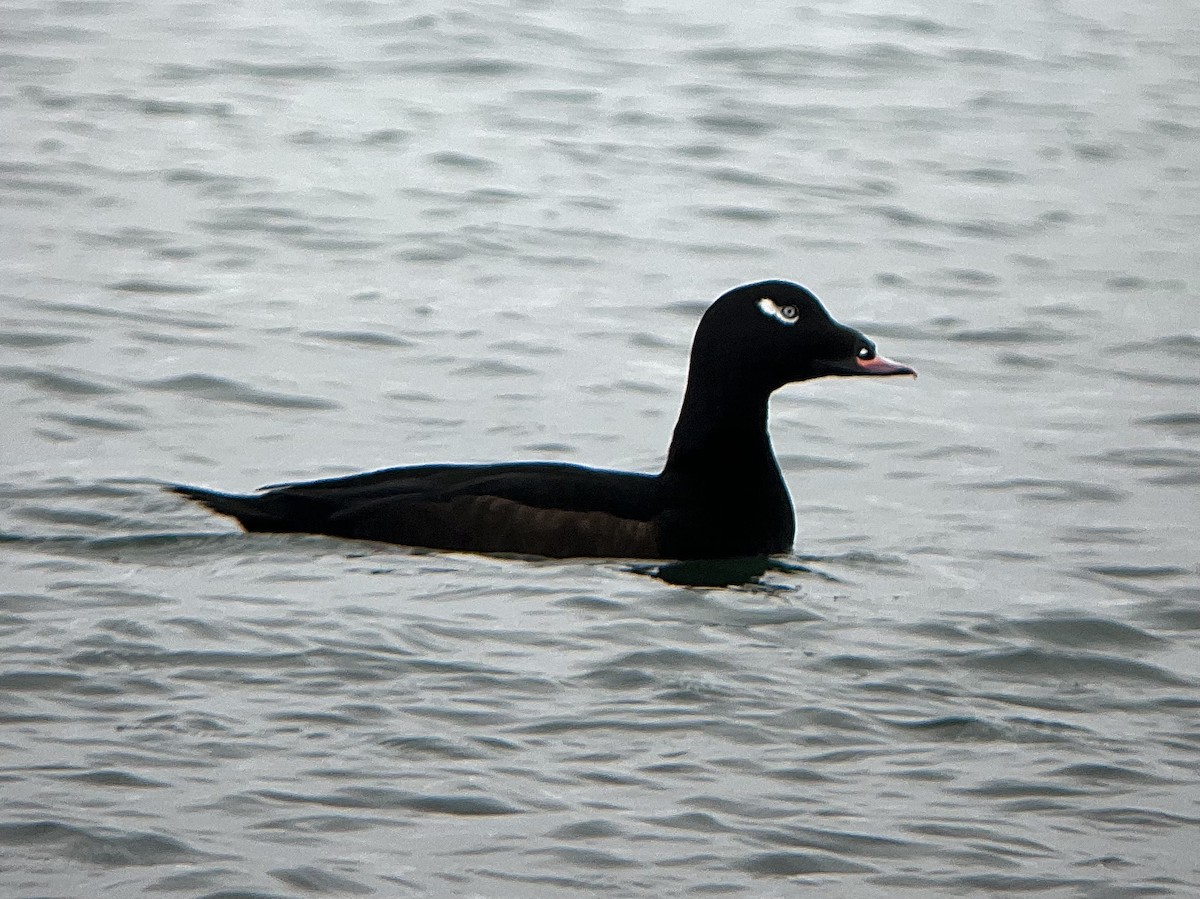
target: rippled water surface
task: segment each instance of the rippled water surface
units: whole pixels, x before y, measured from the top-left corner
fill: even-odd
[[[743,11],[693,2],[563,4],[169,3],[0,3],[0,868],[4,896],[612,895],[1025,895],[1102,898],[1200,894],[1200,575],[1196,548],[1200,522],[1200,12],[1188,1],[759,4]],[[163,480],[247,490],[261,484],[413,462],[557,459],[649,471],[660,465],[680,398],[690,335],[703,306],[726,288],[763,276],[800,279],[922,376],[918,382],[810,382],[775,397],[771,430],[798,509],[796,553],[754,582],[725,590],[674,586],[618,562],[540,562],[431,553],[312,537],[248,535],[158,489]]]

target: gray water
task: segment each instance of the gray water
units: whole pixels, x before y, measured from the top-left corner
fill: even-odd
[[[696,2],[391,4],[363,1],[252,4],[61,1],[1,4],[0,51],[0,892],[5,896],[616,896],[715,895],[1140,897],[1198,895],[1200,802],[1200,304],[1200,12],[1190,1],[758,4],[740,11]],[[706,303],[731,286],[764,276],[802,280],[920,380],[814,382],[782,391],[772,403],[772,434],[798,510],[796,553],[756,582],[722,590],[672,586],[617,561],[541,562],[446,554],[304,536],[250,536],[158,489],[163,480],[233,489],[412,462],[556,459],[647,471],[660,466],[679,402],[691,332]]]

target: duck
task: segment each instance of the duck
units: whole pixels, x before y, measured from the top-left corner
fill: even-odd
[[[794,509],[768,433],[768,398],[782,386],[827,377],[917,376],[913,368],[879,355],[873,342],[859,330],[837,322],[810,289],[787,280],[764,280],[733,288],[714,301],[702,315],[693,337],[684,398],[662,470],[657,473],[627,472],[560,462],[527,461],[490,464],[425,464],[394,467],[347,476],[269,485],[250,495],[172,483],[168,489],[238,523],[247,532],[316,534],[444,551],[556,558],[619,558],[635,560],[702,560],[760,558],[791,552],[796,528]]]

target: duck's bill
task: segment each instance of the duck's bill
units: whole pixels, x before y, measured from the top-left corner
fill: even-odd
[[[880,355],[876,355],[869,359],[858,357],[842,360],[828,360],[823,363],[829,374],[848,376],[884,376],[907,375],[915,378],[917,374],[916,370],[909,366],[894,361]]]
[[[894,375],[909,375],[915,378],[917,374],[916,370],[909,366],[893,361],[877,354],[873,359],[862,359],[858,358],[854,359],[858,374],[883,376]]]

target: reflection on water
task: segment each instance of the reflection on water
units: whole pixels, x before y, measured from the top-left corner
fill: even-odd
[[[772,893],[810,886],[848,896],[1037,892],[1044,896],[1193,895],[1200,886],[1194,855],[1200,479],[1195,145],[1200,18],[1189,3],[918,6],[890,12],[865,4],[723,9],[677,2],[582,8],[474,2],[449,12],[353,2],[231,12],[219,6],[74,3],[10,7],[0,38],[0,225],[6,240],[0,291],[0,713],[4,790],[0,843],[5,895],[172,893],[179,895]],[[695,566],[484,558],[295,536],[245,535],[160,491],[160,480],[246,487],[414,462],[556,459],[649,471],[660,467],[680,397],[691,330],[711,297],[762,276],[798,278],[923,376],[915,386],[821,382],[785,390],[772,401],[772,435],[798,511],[796,552],[787,558]]]

